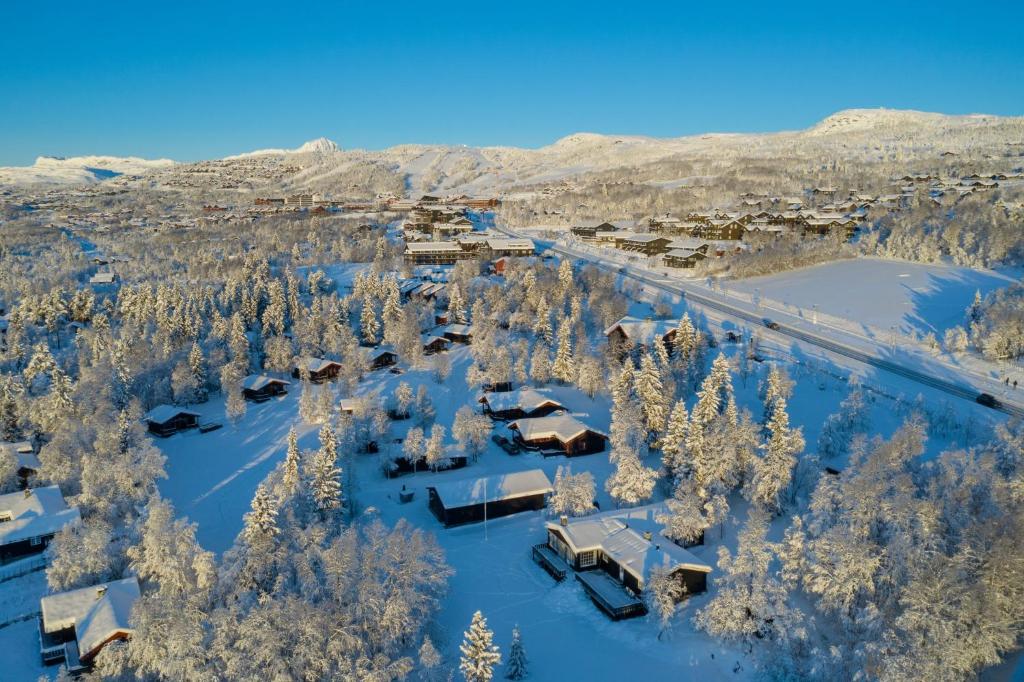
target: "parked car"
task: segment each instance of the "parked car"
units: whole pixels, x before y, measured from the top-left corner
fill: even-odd
[[[503,436],[497,434],[492,436],[492,441],[500,447],[507,453],[511,455],[517,455],[521,451],[519,446],[514,442]]]
[[[778,323],[774,321],[769,318],[763,318],[762,322],[763,322],[764,326],[770,329],[775,330],[781,329]]]
[[[1000,401],[990,394],[986,393],[981,393],[976,398],[976,402],[984,406],[995,409],[998,409],[1001,405]]]

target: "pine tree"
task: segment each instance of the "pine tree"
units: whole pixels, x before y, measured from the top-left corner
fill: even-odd
[[[634,505],[639,504],[649,499],[653,491],[657,478],[657,472],[643,465],[635,451],[631,450],[619,453],[615,460],[616,469],[607,480],[605,486],[606,490],[619,505]]]
[[[433,679],[435,670],[441,663],[441,657],[432,642],[429,636],[425,635],[421,646],[418,653],[419,663],[425,674],[425,679]]]
[[[373,346],[379,343],[380,325],[377,316],[373,299],[369,294],[363,297],[363,303],[360,318],[360,328],[363,342],[367,345]]]
[[[549,347],[539,340],[534,345],[530,366],[530,378],[539,385],[545,384],[551,378],[551,364]]]
[[[704,516],[700,497],[691,481],[682,480],[677,483],[673,493],[673,497],[665,501],[667,513],[660,515],[656,518],[657,522],[663,525],[665,536],[686,546],[702,543],[704,531],[709,527]]]
[[[660,369],[649,353],[642,357],[640,367],[635,377],[635,387],[644,419],[646,429],[649,434],[658,435],[664,430],[668,413],[668,398],[664,389]]]
[[[287,494],[294,495],[298,490],[301,478],[300,465],[301,455],[298,446],[297,434],[293,426],[289,430],[287,441],[287,448],[283,478],[284,486]]]
[[[387,294],[382,313],[384,332],[384,342],[398,347],[401,336],[403,315],[400,299],[400,292],[396,280],[388,277],[387,284]]]
[[[501,660],[500,650],[493,642],[493,633],[488,629],[486,621],[481,612],[477,611],[473,616],[469,629],[465,632],[463,642],[460,646],[461,657],[460,668],[466,682],[490,682],[493,678],[493,669]]]
[[[528,664],[523,643],[522,644],[521,633],[518,624],[514,626],[512,633],[512,639],[509,651],[509,657],[505,677],[510,680],[522,680],[528,678]]]
[[[197,341],[194,341],[189,354],[188,363],[190,369],[193,387],[194,397],[194,402],[200,403],[206,401],[208,396],[206,384],[207,379],[206,370],[206,365],[202,350]]]
[[[767,427],[769,436],[764,457],[757,461],[751,483],[750,499],[773,511],[781,511],[781,495],[791,482],[798,454],[803,450],[804,440],[800,429],[791,429],[784,399],[776,399],[771,421]]]
[[[550,347],[553,340],[553,331],[550,319],[550,308],[546,300],[542,298],[538,303],[536,313],[536,320],[533,327],[533,331],[537,339],[543,341],[546,346]]]
[[[467,322],[466,311],[466,303],[457,282],[452,282],[449,287],[449,296],[448,315],[449,323],[456,324],[464,324]]]
[[[251,512],[245,515],[245,525],[243,533],[248,544],[252,547],[257,547],[276,538],[280,532],[277,523],[277,509],[274,501],[265,487],[262,483],[258,487],[251,504]]]
[[[571,325],[568,319],[563,318],[558,334],[558,344],[554,361],[551,368],[551,373],[554,378],[564,384],[572,383],[576,375],[576,368],[573,358],[571,339]]]
[[[337,464],[337,440],[334,432],[330,425],[324,425],[321,429],[319,435],[321,446],[313,461],[311,480],[311,492],[314,503],[323,517],[330,511],[342,508],[341,482],[341,470]]]
[[[662,440],[662,453],[663,463],[666,469],[674,479],[678,480],[687,474],[687,468],[684,464],[684,459],[688,426],[688,414],[684,400],[678,400],[669,417],[665,435]]]

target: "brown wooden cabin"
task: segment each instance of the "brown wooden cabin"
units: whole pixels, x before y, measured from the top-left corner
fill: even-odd
[[[447,527],[482,521],[530,510],[540,510],[544,508],[548,497],[553,491],[550,481],[541,469],[533,469],[481,478],[447,482],[428,487],[428,506],[437,519]]]
[[[430,336],[425,339],[423,345],[423,351],[425,355],[430,355],[448,350],[450,343],[448,339],[436,336]]]
[[[144,416],[149,432],[161,437],[168,437],[178,432],[198,427],[200,417],[199,413],[169,405],[159,405],[151,410]]]
[[[342,365],[336,361],[317,358],[305,358],[292,371],[292,377],[301,378],[303,368],[308,374],[308,380],[314,383],[321,383],[335,380],[339,375]]]
[[[251,375],[243,381],[242,388],[243,397],[248,400],[255,402],[264,402],[274,397],[287,394],[290,382],[262,375]]]
[[[482,406],[482,412],[495,420],[512,420],[526,418],[538,418],[548,416],[555,412],[567,409],[561,403],[531,388],[522,388],[515,391],[492,392],[483,394],[479,400]]]
[[[508,428],[515,433],[514,440],[525,449],[538,451],[545,456],[563,455],[570,457],[593,454],[604,451],[607,439],[606,435],[589,427],[570,415],[563,414],[534,418],[523,418],[509,423]]]
[[[707,258],[706,254],[700,251],[684,249],[673,249],[664,255],[663,262],[666,267],[687,269],[695,267],[699,263]]]

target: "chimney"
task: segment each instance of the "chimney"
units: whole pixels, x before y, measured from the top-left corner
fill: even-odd
[[[107,585],[101,585],[96,588],[97,599],[102,598],[105,594],[107,590]]]
[[[24,491],[24,498],[28,498],[32,496],[32,489],[27,487]]]
[[[567,515],[561,515],[559,519],[560,525],[564,527],[568,526],[568,519]]]
[[[644,531],[643,534],[643,538],[648,541],[652,540],[652,533],[649,531]]]

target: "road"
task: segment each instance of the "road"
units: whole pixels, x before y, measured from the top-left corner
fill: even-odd
[[[811,333],[794,325],[781,322],[773,317],[773,332],[820,348],[963,399],[974,402],[981,391],[968,381],[958,382],[942,379],[922,371],[838,341],[818,333]],[[547,241],[534,239],[535,242],[558,253],[574,258],[584,260],[667,293],[677,295],[686,300],[762,327],[766,318],[754,311],[749,310],[702,291],[696,291],[693,285],[671,282],[645,269],[619,263],[608,263],[591,254]],[[1024,407],[1002,400],[993,408],[1010,415],[1024,419]],[[495,229],[513,237],[530,238],[496,225]]]

